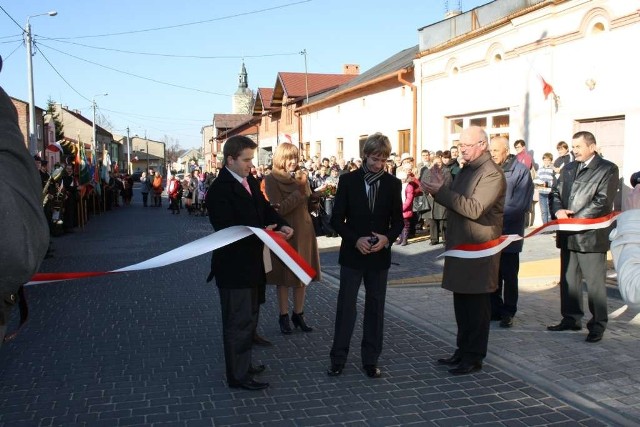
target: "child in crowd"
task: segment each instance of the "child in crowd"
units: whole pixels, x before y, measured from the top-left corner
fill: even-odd
[[[538,170],[536,179],[534,182],[539,194],[539,201],[541,213],[541,218],[544,224],[548,223],[551,219],[549,207],[549,195],[553,186],[555,177],[553,163],[553,155],[548,152],[542,155],[543,165]]]

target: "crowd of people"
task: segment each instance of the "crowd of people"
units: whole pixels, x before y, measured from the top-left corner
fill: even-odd
[[[431,244],[444,244],[447,250],[465,244],[486,244],[505,234],[524,234],[533,201],[540,202],[543,221],[562,219],[582,228],[557,232],[556,244],[560,250],[560,322],[546,328],[552,332],[583,329],[582,284],[586,281],[590,314],[586,343],[600,342],[607,327],[606,264],[610,227],[584,226],[584,218],[597,222],[611,213],[619,182],[618,166],[599,155],[594,134],[581,131],[572,136],[572,153],[564,141],[557,144],[558,157],[545,152],[538,167],[521,139],[513,144],[516,154],[510,154],[510,143],[505,136],[488,137],[483,129],[472,126],[463,131],[458,145],[442,152],[422,151],[420,164],[407,153],[396,156],[387,137],[377,132],[366,139],[362,158],[347,162],[336,157],[304,159],[296,146],[284,142],[277,147],[271,167],[253,165],[257,144],[247,137],[232,137],[225,142],[223,166],[213,175],[194,169],[181,181],[173,170],[165,183],[161,174],[151,170],[141,175],[142,206],[161,207],[163,191],[168,194],[173,215],[186,208],[190,213],[208,217],[215,232],[237,224],[270,229],[281,235],[317,271],[312,280],[320,280],[320,265],[316,235],[340,236],[340,281],[328,375],[340,376],[345,368],[356,319],[356,304],[360,286],[364,284],[365,294],[361,359],[364,374],[373,379],[383,375],[378,363],[383,347],[385,297],[392,244],[406,245],[418,226],[430,227]],[[307,333],[314,331],[304,314],[306,286],[281,260],[265,252],[262,241],[253,235],[213,251],[208,280],[216,279],[220,298],[227,382],[230,387],[257,390],[270,386],[255,379],[267,367],[252,362],[252,345],[272,345],[257,333],[260,305],[266,301],[266,284],[276,285],[279,311],[277,322],[281,333],[290,336],[295,328]],[[491,320],[500,320],[500,327],[511,328],[517,310],[519,254],[523,247],[522,240],[488,256],[445,257],[442,286],[453,293],[453,308],[458,328],[455,353],[437,361],[451,367],[449,373],[460,376],[481,370],[487,351]],[[78,175],[72,162],[49,170],[45,161],[35,156],[36,167],[21,175],[23,186],[9,185],[13,192],[27,191],[27,183],[35,188],[15,199],[11,206],[24,212],[4,216],[4,234],[14,240],[28,229],[32,252],[23,254],[9,266],[2,257],[8,275],[1,281],[0,337],[4,334],[7,317],[21,284],[28,279],[45,256],[46,244],[56,225],[71,233],[77,222]],[[616,241],[615,266],[625,270],[624,297],[639,302],[635,273],[625,266],[636,263],[620,252],[637,228],[627,221],[610,237]],[[21,144],[15,110],[9,108],[2,130],[12,138],[2,160],[8,171],[23,166],[28,155]],[[133,196],[131,176],[112,174],[102,185],[104,209],[130,204]],[[640,206],[640,191],[634,190],[632,207]],[[29,228],[13,223],[28,219]],[[632,185],[639,184],[639,174],[633,174]],[[49,234],[34,225],[49,226]]]

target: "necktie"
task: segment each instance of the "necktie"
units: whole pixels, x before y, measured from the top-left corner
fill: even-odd
[[[249,194],[252,194],[248,183],[247,178],[243,178],[242,183],[243,186]]]

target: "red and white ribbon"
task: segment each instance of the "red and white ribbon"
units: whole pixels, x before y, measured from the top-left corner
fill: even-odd
[[[577,218],[559,219],[548,222],[527,234],[524,238],[528,238],[537,234],[550,231],[571,231],[575,232],[605,228],[610,226],[621,212],[616,211],[602,217],[596,218]],[[487,242],[476,244],[462,244],[444,252],[437,257],[439,258],[445,256],[470,259],[490,256],[498,253],[512,242],[523,239],[520,235],[503,235],[496,239]]]
[[[503,235],[498,238],[490,241],[476,244],[462,244],[444,252],[438,256],[438,258],[446,256],[469,259],[486,257],[497,254],[510,244],[515,241],[523,239],[523,237],[518,235]]]
[[[33,276],[31,281],[25,285],[30,285],[82,278],[94,277],[120,273],[161,267],[196,257],[228,245],[248,236],[254,234],[277,256],[282,260],[303,283],[308,284],[316,276],[316,272],[286,241],[279,233],[269,230],[245,226],[232,226],[218,231],[214,233],[142,262],[115,270],[103,272],[43,273],[39,273]]]
[[[597,218],[576,218],[558,219],[548,222],[532,231],[525,236],[525,238],[541,233],[551,231],[572,231],[576,232],[609,227],[612,223],[616,221],[616,217],[622,212],[614,211],[607,215]]]

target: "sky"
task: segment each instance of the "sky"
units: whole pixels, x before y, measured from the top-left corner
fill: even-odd
[[[258,87],[273,88],[278,72],[305,72],[305,56],[299,52],[306,51],[306,68],[309,73],[341,73],[343,64],[358,64],[362,73],[401,50],[418,44],[418,28],[443,20],[446,8],[470,10],[490,0],[406,0],[402,2],[371,0],[255,0],[218,1],[192,0],[181,2],[162,0],[147,1],[99,0],[30,1],[0,0],[0,54],[5,61],[0,76],[0,84],[9,95],[28,102],[27,53],[23,35],[28,16],[36,46],[33,64],[35,105],[46,108],[48,98],[80,112],[87,118],[93,118],[92,104],[95,99],[99,123],[115,134],[126,135],[127,126],[131,135],[146,136],[153,140],[178,142],[183,149],[201,147],[201,128],[212,123],[213,114],[232,113],[232,96],[238,86],[238,76],[243,60],[247,69],[249,88],[255,91]],[[53,10],[57,12],[56,16],[34,16]]]

